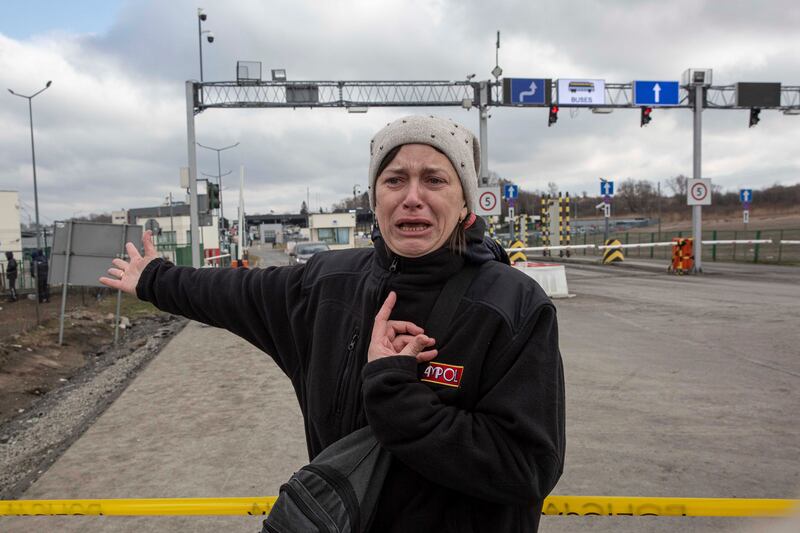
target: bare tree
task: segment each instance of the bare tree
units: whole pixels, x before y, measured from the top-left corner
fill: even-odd
[[[681,174],[672,178],[668,178],[666,181],[666,185],[672,190],[674,196],[685,197],[687,193],[688,189],[688,182],[689,178]]]

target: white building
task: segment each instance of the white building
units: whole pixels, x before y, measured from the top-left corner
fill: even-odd
[[[347,212],[345,213],[317,213],[309,215],[309,220],[310,240],[328,243],[331,249],[355,248],[355,238],[356,216],[354,212]]]
[[[123,209],[119,211],[112,211],[112,224],[128,224],[128,211]]]

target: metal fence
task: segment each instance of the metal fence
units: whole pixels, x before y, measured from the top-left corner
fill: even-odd
[[[36,291],[36,278],[31,275],[30,266],[30,261],[17,259],[17,277],[15,286],[17,291],[21,294],[26,294]],[[6,274],[6,263],[0,263],[0,296],[7,295],[9,286]]]
[[[728,244],[706,245],[702,246],[702,258],[704,262],[750,262],[754,263],[800,265],[800,244],[780,244],[785,240],[800,240],[800,228],[792,229],[748,230],[710,230],[702,232],[703,241],[720,240],[751,240],[772,239],[772,244]],[[617,239],[623,244],[638,244],[670,241],[676,237],[692,237],[692,230],[668,232],[619,232],[610,234],[610,238]],[[643,247],[624,250],[625,257],[669,260],[672,252],[671,247]],[[572,244],[591,244],[604,245],[602,233],[573,236]],[[602,255],[602,250],[582,250],[581,254]]]

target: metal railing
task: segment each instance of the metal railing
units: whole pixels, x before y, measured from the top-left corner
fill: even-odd
[[[793,242],[800,240],[800,228],[784,228],[780,229],[734,230],[711,230],[703,231],[702,237],[704,241],[772,240],[771,243],[736,243],[703,245],[702,250],[702,260],[712,262],[746,262],[768,264],[800,265],[800,245]],[[623,245],[665,242],[677,237],[692,237],[692,230],[677,231],[647,232],[624,231],[609,234],[609,238],[619,240]],[[672,251],[671,247],[657,247],[628,248],[624,251],[626,258],[644,258],[670,260]],[[593,244],[597,247],[604,244],[602,233],[572,235],[572,244]],[[602,255],[603,249],[588,248],[571,253],[585,255]],[[541,245],[532,239],[528,242],[533,246]]]

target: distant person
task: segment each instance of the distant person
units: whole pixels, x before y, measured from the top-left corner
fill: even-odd
[[[386,533],[445,531],[537,531],[544,499],[562,474],[565,445],[564,382],[555,308],[536,281],[510,266],[506,253],[485,235],[485,222],[476,215],[480,150],[474,134],[459,124],[435,117],[413,116],[393,121],[375,135],[370,147],[369,181],[370,201],[378,222],[372,234],[374,247],[320,252],[304,264],[260,269],[199,269],[179,267],[159,259],[149,231],[143,235],[144,257],[128,242],[129,262],[117,258],[101,282],[153,303],[157,308],[234,332],[270,355],[292,382],[301,406],[310,458],[354,431],[369,425],[379,443],[391,454],[391,467],[379,492],[377,508],[368,531]],[[469,280],[453,319],[435,339],[424,334],[433,309],[450,278]]]
[[[6,251],[5,254],[7,260],[6,271],[6,277],[9,287],[9,300],[13,302],[17,301],[16,283],[18,271],[18,265],[11,251]]]
[[[35,277],[37,281],[37,291],[38,301],[41,303],[49,303],[49,289],[48,278],[49,270],[48,261],[41,249],[36,249],[31,256],[31,275]]]

